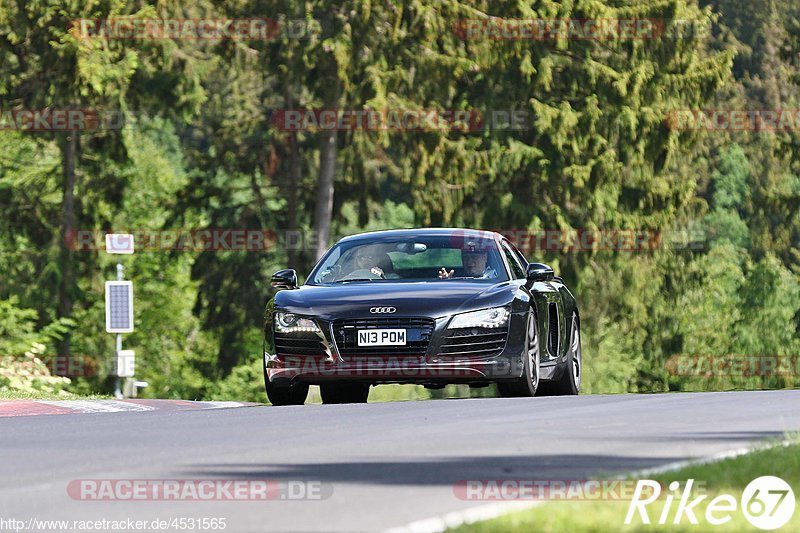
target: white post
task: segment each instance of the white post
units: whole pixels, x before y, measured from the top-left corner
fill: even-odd
[[[114,359],[117,365],[115,383],[115,390],[114,394],[117,399],[122,399],[126,393],[121,389],[120,362],[122,347],[122,341],[121,332],[133,332],[133,304],[132,283],[124,281],[124,267],[119,261],[116,266],[117,276],[117,282],[106,281],[106,332],[116,333],[116,351]],[[134,253],[134,236],[130,234],[110,234],[105,235],[106,252],[112,254],[124,254],[128,255]],[[114,323],[112,308],[114,304],[112,300],[113,294],[111,290],[115,286],[127,286],[127,299],[116,303],[124,305],[126,300],[128,308],[121,311],[128,320],[127,324]],[[126,366],[125,374],[126,378],[129,371]],[[133,357],[132,351],[129,356]],[[116,294],[120,294],[117,289]]]
[[[124,396],[121,390],[121,385],[120,378],[121,377],[117,376],[115,382],[115,397],[118,399],[123,399]],[[116,349],[113,360],[116,361],[118,360],[117,354],[122,350],[122,338],[120,333],[116,333]],[[119,262],[116,266],[117,274],[117,281],[124,281],[124,266]]]

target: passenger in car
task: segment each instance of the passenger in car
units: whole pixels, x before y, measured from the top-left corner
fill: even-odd
[[[488,264],[488,252],[473,245],[461,250],[462,258],[462,263],[464,268],[463,277],[470,277],[480,279],[492,279],[497,277],[497,271]],[[439,272],[439,279],[448,279],[454,277],[455,269],[448,272],[446,268],[442,267]]]

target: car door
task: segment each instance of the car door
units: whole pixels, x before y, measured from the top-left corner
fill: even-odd
[[[545,349],[540,351],[542,355],[541,362],[549,362],[557,360],[566,347],[566,322],[564,318],[564,303],[559,287],[561,283],[555,280],[547,282],[537,282],[530,289],[529,294],[533,298],[537,312],[538,323],[540,335],[540,341]],[[513,275],[515,268],[522,269],[522,279],[524,280],[528,262],[524,255],[508,241],[504,239],[500,244]]]

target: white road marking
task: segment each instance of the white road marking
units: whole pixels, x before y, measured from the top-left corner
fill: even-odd
[[[544,501],[538,500],[537,501],[513,502],[502,502],[483,505],[449,513],[439,516],[412,522],[404,526],[388,529],[384,533],[438,533],[463,525],[496,518],[504,514],[529,509],[541,505]]]
[[[70,409],[82,413],[99,413],[122,412],[128,412],[133,411],[138,412],[155,410],[154,407],[144,405],[113,400],[63,400],[59,401],[37,401],[37,403],[50,405],[58,407]]]
[[[623,478],[644,478],[677,470],[693,466],[698,466],[718,462],[724,460],[741,456],[756,451],[782,446],[788,446],[794,444],[789,439],[776,442],[759,443],[751,447],[745,447],[727,451],[699,458],[676,461],[657,467],[650,468],[637,471],[621,476]]]
[[[162,400],[145,400],[140,402],[133,400],[38,400],[6,401],[0,400],[0,408],[7,407],[0,410],[0,417],[67,414],[104,413],[166,411],[209,410],[244,407],[260,405],[253,403],[230,401],[184,401]]]
[[[201,403],[209,409],[217,409],[226,408],[243,407],[249,405],[245,403],[232,401],[204,401],[198,403]]]

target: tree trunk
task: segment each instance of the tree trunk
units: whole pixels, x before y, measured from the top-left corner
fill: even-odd
[[[324,254],[328,247],[333,206],[334,182],[337,153],[337,133],[335,129],[321,131],[320,162],[320,167],[317,192],[314,223],[315,236],[317,240],[316,255],[317,261]]]
[[[60,145],[62,160],[63,195],[62,199],[59,264],[60,279],[58,289],[57,318],[63,318],[72,316],[73,306],[74,275],[73,252],[68,244],[71,240],[75,227],[74,197],[76,160],[78,149],[78,132],[70,132],[61,139]],[[69,356],[71,349],[71,339],[68,332],[57,346],[58,355]]]
[[[363,161],[358,161],[353,165],[353,169],[360,187],[358,209],[358,223],[361,228],[365,228],[369,222],[369,192],[365,169],[364,168]]]
[[[297,218],[298,208],[298,198],[302,175],[301,170],[301,160],[299,152],[297,132],[291,130],[288,134],[289,160],[288,179],[288,186],[286,190],[287,206],[287,233],[284,237],[285,242],[289,243],[288,238],[289,234],[293,237],[298,228],[298,222]],[[305,241],[304,235],[298,242],[292,238],[291,244],[287,250],[289,265],[292,268],[298,268],[299,251],[298,246],[302,245]],[[294,108],[294,100],[291,88],[286,91],[286,107],[290,110]]]
[[[314,221],[314,237],[316,241],[316,247],[315,260],[319,260],[327,250],[329,242],[333,210],[334,186],[334,180],[336,172],[337,150],[337,131],[334,128],[320,132],[320,163]],[[323,78],[331,81],[323,88],[322,100],[324,109],[335,110],[339,107],[340,88],[335,58],[331,55],[323,59],[320,68]]]

